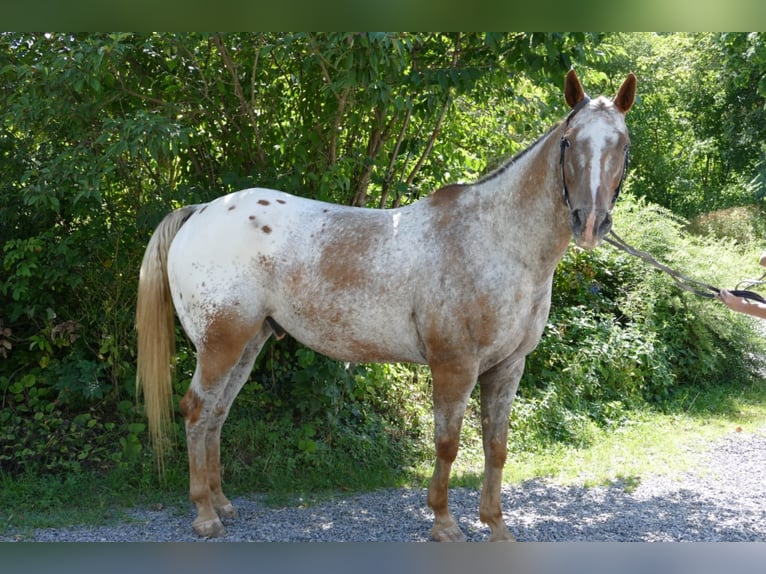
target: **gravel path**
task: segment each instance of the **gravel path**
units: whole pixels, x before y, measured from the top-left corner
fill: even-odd
[[[627,489],[621,484],[599,487],[561,486],[545,480],[535,480],[503,488],[503,506],[507,524],[519,541],[766,541],[766,429],[752,433],[731,433],[713,445],[695,471],[675,478],[664,476],[643,476],[638,485]],[[237,519],[226,523],[227,535],[219,540],[226,542],[245,541],[334,541],[426,541],[433,517],[426,505],[425,489],[387,489],[369,493],[339,497],[307,507],[274,508],[265,504],[263,497],[256,495],[233,499],[238,511]],[[137,509],[128,511],[124,522],[107,526],[37,530],[29,540],[40,541],[197,541],[190,528],[193,512],[190,505],[188,511]],[[470,489],[456,488],[451,490],[451,508],[470,541],[482,541],[488,536],[488,530],[478,519],[479,492]]]

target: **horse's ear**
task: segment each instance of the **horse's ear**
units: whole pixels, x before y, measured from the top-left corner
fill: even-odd
[[[629,73],[627,77],[623,83],[614,99],[614,102],[617,108],[624,114],[631,108],[634,102],[637,81],[635,76],[633,73]]]
[[[573,108],[586,96],[580,82],[574,70],[572,68],[567,74],[565,84],[565,95],[566,101],[570,108]]]

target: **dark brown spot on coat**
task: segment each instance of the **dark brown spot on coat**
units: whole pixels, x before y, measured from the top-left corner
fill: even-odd
[[[279,199],[277,199],[277,203],[281,204],[285,204],[286,203],[285,200]]]
[[[269,273],[274,273],[276,266],[276,261],[273,257],[262,254],[258,255],[258,261],[263,270]]]
[[[254,215],[250,215],[248,219],[252,221],[256,219],[256,216]]]
[[[272,232],[272,228],[270,226],[266,225],[265,225],[261,228],[264,233],[268,234]]]
[[[456,459],[458,450],[459,442],[457,438],[448,437],[450,438],[436,440],[436,457],[451,463]]]
[[[456,184],[440,188],[428,196],[429,205],[433,208],[435,226],[439,229],[444,229],[450,227],[455,218],[460,214],[456,204],[461,195],[468,186],[460,184]]]
[[[179,407],[182,415],[189,426],[193,426],[199,420],[203,403],[202,399],[191,389],[189,389],[181,401]]]
[[[260,199],[258,202],[258,204],[266,206],[271,204],[270,203],[269,201],[264,199]]]
[[[454,203],[467,186],[462,184],[453,184],[441,188],[435,191],[429,196],[429,200],[432,205],[436,206],[449,205]]]
[[[468,330],[472,337],[480,347],[487,347],[493,343],[497,334],[498,328],[495,309],[491,306],[491,300],[489,296],[485,294],[477,294],[470,303],[466,306],[466,310],[471,318],[468,322]]]
[[[494,468],[502,469],[507,459],[507,440],[499,440],[494,438],[490,440],[489,458],[488,458],[490,466]]]
[[[235,209],[236,207],[236,205],[232,205],[228,207],[228,211],[231,211]]]

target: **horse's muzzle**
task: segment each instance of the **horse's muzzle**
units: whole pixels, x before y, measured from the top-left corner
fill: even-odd
[[[610,213],[605,210],[595,210],[571,209],[569,217],[569,224],[574,237],[575,243],[582,248],[589,249],[596,247],[611,229],[612,225],[612,218]]]

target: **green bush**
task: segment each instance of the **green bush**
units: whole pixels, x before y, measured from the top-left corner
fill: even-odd
[[[743,207],[736,207],[710,212],[693,218],[685,228],[691,234],[702,236],[711,236],[721,240],[730,240],[739,245],[757,244],[760,238],[766,237],[766,205],[754,205]]]
[[[3,399],[0,415],[0,468],[11,475],[45,473],[51,475],[65,475],[88,470],[109,470],[115,467],[130,466],[138,460],[143,450],[142,443],[145,424],[133,421],[135,417],[133,402],[123,401],[118,406],[120,417],[105,417],[94,408],[82,409],[77,415],[70,409],[62,408],[50,387],[39,384],[35,375],[29,373],[12,384],[7,377],[0,377],[0,395]]]
[[[572,247],[564,257],[555,275],[552,312],[538,348],[531,354],[510,423],[516,432],[544,445],[550,442],[588,443],[593,425],[605,428],[621,423],[632,411],[645,408],[668,408],[699,385],[744,385],[754,373],[753,352],[763,348],[763,341],[754,333],[752,322],[735,315],[718,303],[681,291],[668,276],[650,267],[638,259],[606,245],[587,252]],[[617,207],[615,230],[629,242],[689,276],[724,287],[733,285],[735,276],[754,264],[745,257],[755,249],[754,245],[743,251],[714,237],[691,238],[682,231],[685,222],[662,209],[626,194]]]

